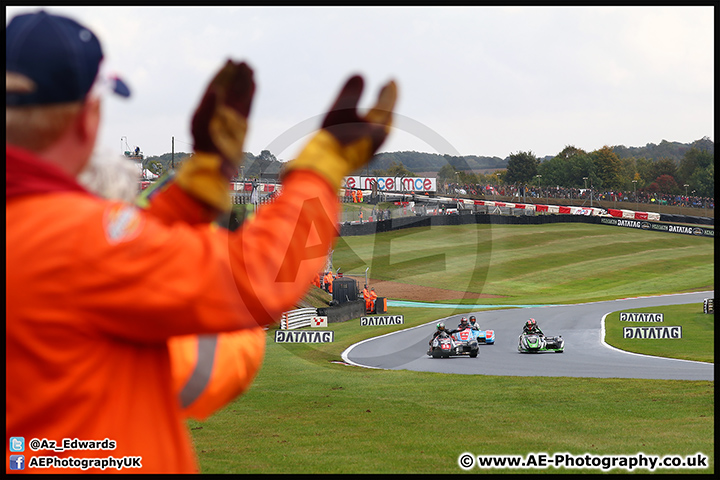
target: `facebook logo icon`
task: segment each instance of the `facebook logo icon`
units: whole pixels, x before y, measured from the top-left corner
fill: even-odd
[[[24,455],[10,455],[9,460],[9,464],[10,470],[24,470]]]

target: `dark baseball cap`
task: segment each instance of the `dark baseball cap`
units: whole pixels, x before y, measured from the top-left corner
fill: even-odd
[[[103,52],[99,41],[94,33],[74,20],[40,10],[34,13],[16,15],[6,27],[6,106],[42,105],[80,101],[84,99],[91,90],[98,87],[107,89],[123,97],[130,97],[130,91],[126,83],[116,76],[107,74],[101,67]]]

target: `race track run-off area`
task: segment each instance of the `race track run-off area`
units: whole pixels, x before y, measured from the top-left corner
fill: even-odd
[[[637,308],[696,303],[702,308],[703,299],[714,297],[714,291],[635,298],[572,305],[545,306],[474,312],[481,329],[494,329],[496,334],[495,345],[481,345],[479,354],[475,359],[468,356],[434,359],[427,355],[428,343],[438,321],[443,320],[451,329],[456,326],[462,316],[469,316],[469,313],[459,314],[422,325],[365,340],[351,346],[342,353],[343,361],[353,365],[371,368],[479,375],[569,377],[622,378],[683,380],[714,380],[714,364],[642,355],[623,351],[607,345],[604,341],[604,318],[607,313]],[[565,341],[564,353],[523,354],[517,351],[518,337],[527,318],[535,318],[545,334],[549,336],[561,335]]]

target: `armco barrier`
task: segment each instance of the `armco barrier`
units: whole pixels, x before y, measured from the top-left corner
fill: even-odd
[[[280,322],[280,329],[287,330],[301,328],[310,326],[313,318],[319,316],[327,316],[328,323],[343,322],[365,315],[365,304],[364,300],[357,300],[343,303],[339,305],[322,308],[302,308],[285,312],[282,314]]]
[[[710,225],[714,225],[714,218],[693,216],[673,214],[660,214],[660,221],[665,222],[671,222],[689,224]]]
[[[706,314],[714,314],[714,299],[712,298],[706,298],[708,299],[704,299],[703,306],[703,312]]]
[[[706,228],[698,226],[693,226],[653,222],[637,220],[622,219],[602,217],[594,223],[599,223],[607,225],[612,225],[626,228],[630,228],[671,233],[705,237],[714,237],[714,228]]]
[[[365,315],[365,300],[357,300],[355,301],[349,301],[338,305],[325,308],[318,308],[317,311],[319,316],[327,316],[329,323],[344,322]]]
[[[683,226],[642,220],[595,216],[554,214],[533,216],[496,215],[477,213],[447,215],[402,217],[377,222],[358,224],[340,224],[340,236],[349,236],[368,235],[408,228],[471,224],[500,224],[523,225],[557,223],[585,223],[611,225],[622,227],[636,228],[651,231],[657,231],[709,237],[714,237],[714,229],[710,228]]]
[[[311,318],[318,316],[317,308],[302,308],[282,313],[281,317],[280,328],[286,330],[311,326]]]
[[[592,219],[600,217],[589,217],[582,215],[548,215],[534,216],[494,215],[479,213],[462,213],[464,214],[441,215],[402,217],[377,222],[358,224],[341,224],[340,229],[340,236],[348,236],[367,235],[397,230],[406,228],[472,224],[537,224],[571,222],[583,222],[596,223]]]
[[[577,205],[578,200],[567,200],[575,205],[544,204],[536,203],[514,202],[512,197],[505,201],[437,196],[429,196],[425,194],[417,194],[413,192],[404,192],[394,193],[386,192],[381,194],[381,200],[411,206],[420,206],[430,213],[438,214],[439,210],[445,211],[471,209],[473,213],[490,213],[488,209],[492,208],[494,213],[498,213],[498,209],[502,211],[511,210],[511,214],[517,214],[524,211],[528,215],[539,213],[601,216],[608,215],[616,218],[709,225],[714,225],[714,217],[700,217],[681,214],[673,214],[650,211],[638,211],[619,208],[617,202],[609,202],[599,201],[596,206],[586,206],[584,200],[582,205]],[[479,209],[486,209],[485,212],[480,212]],[[415,212],[423,215],[427,212]],[[553,199],[558,202],[564,199]],[[640,208],[640,203],[635,205]],[[370,191],[364,192],[369,195]]]

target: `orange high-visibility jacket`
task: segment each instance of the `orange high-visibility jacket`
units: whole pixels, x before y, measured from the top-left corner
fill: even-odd
[[[183,422],[182,395],[186,386],[186,414],[201,417],[226,402],[211,398],[210,405],[202,405],[202,394],[213,397],[210,385],[224,367],[216,363],[204,381],[194,368],[213,340],[244,330],[260,336],[259,327],[274,322],[305,293],[315,272],[322,267],[336,232],[337,200],[332,187],[321,176],[309,171],[293,171],[285,178],[282,193],[246,225],[234,232],[211,226],[212,213],[173,184],[157,194],[147,212],[127,204],[96,198],[60,171],[20,149],[6,145],[6,455],[10,456],[9,436],[61,441],[67,439],[115,441],[115,450],[25,451],[26,471],[47,472],[28,468],[32,456],[49,455],[65,458],[140,457],[141,469],[123,471],[143,473],[173,473],[196,472],[198,468],[190,439]],[[169,352],[175,342],[185,342],[183,355],[173,356],[193,366],[174,376]],[[250,375],[263,352],[260,348],[257,355],[247,352],[245,369]]]
[[[177,393],[183,415],[203,420],[233,400],[248,388],[259,370],[264,354],[266,337],[263,328],[259,327],[215,334],[178,336],[169,338],[168,344],[174,389]],[[175,210],[151,208],[149,212],[166,223],[182,222],[189,223],[197,222],[193,215],[193,209],[183,210]]]
[[[365,308],[366,312],[370,311],[372,306],[372,304],[369,291],[366,287],[362,289],[362,293],[365,303]]]
[[[329,272],[325,275],[324,280],[325,283],[328,287],[328,292],[332,294],[332,283],[334,279],[334,278],[331,272]]]
[[[232,401],[250,386],[260,368],[265,351],[266,335],[263,328],[255,327],[236,331],[202,335],[188,335],[170,338],[168,344],[174,390],[179,398],[182,416],[203,420]]]

